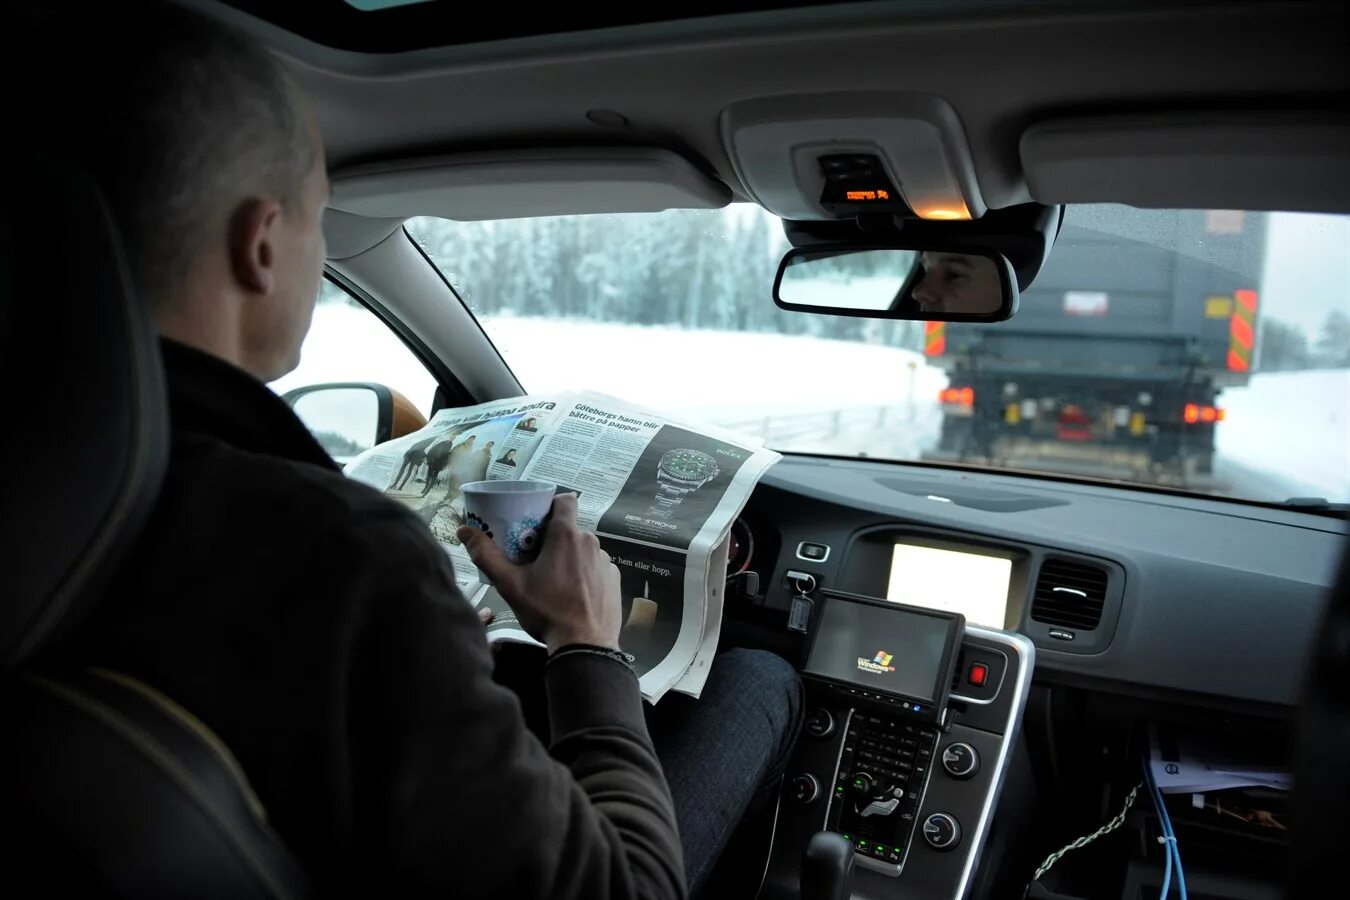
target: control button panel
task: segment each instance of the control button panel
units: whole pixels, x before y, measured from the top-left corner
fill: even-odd
[[[919,807],[936,752],[937,730],[922,724],[855,709],[846,730],[830,804],[828,827],[853,842],[857,854],[895,866],[897,875],[914,831]]]
[[[853,703],[864,701],[887,708],[894,713],[901,714],[918,720],[937,721],[939,710],[930,704],[922,704],[886,694],[846,685],[837,685],[834,689],[839,696],[847,702]]]
[[[978,771],[980,762],[978,753],[971,744],[964,742],[956,742],[946,746],[943,750],[941,758],[943,767],[947,774],[959,780],[964,780],[970,778]]]
[[[942,850],[950,850],[958,844],[961,836],[960,825],[953,815],[943,812],[936,812],[931,814],[925,819],[923,827],[923,835],[927,843],[935,849]]]

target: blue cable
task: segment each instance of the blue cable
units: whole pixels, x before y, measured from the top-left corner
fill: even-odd
[[[1161,792],[1154,781],[1148,761],[1146,758],[1143,764],[1145,778],[1150,790],[1158,816],[1167,851],[1163,885],[1161,896],[1165,900],[1170,889],[1173,864],[1175,862],[1179,892],[1182,900],[1189,900],[1178,845],[1169,815]]]
[[[1167,843],[1175,863],[1176,877],[1181,900],[1188,900],[1188,896],[1182,863],[1179,850],[1179,843],[1176,838],[1171,819],[1166,807],[1162,793],[1155,785],[1158,795],[1162,822],[1168,839]]]
[[[1159,792],[1153,779],[1148,759],[1144,758],[1143,765],[1146,782],[1153,802],[1160,821],[1160,826],[1166,838],[1166,826],[1162,824],[1162,812]],[[1173,856],[1170,849],[1172,842],[1164,840],[1164,844],[1168,848],[1165,854],[1165,863],[1164,876],[1160,896],[1161,900],[1166,900],[1170,892],[1173,860]]]

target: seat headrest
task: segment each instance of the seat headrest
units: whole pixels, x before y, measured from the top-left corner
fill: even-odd
[[[0,389],[5,392],[5,440],[0,442],[0,495],[4,512],[0,532],[0,667],[10,669],[59,638],[97,599],[100,589],[136,536],[157,495],[167,460],[167,409],[158,346],[151,322],[132,288],[113,219],[93,180],[81,170],[46,156],[22,156],[0,211]]]

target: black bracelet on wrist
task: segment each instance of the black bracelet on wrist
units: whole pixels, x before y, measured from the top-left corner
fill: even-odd
[[[608,658],[623,665],[636,675],[633,664],[635,657],[620,650],[588,644],[568,644],[549,655],[548,663],[564,656],[584,653]]]

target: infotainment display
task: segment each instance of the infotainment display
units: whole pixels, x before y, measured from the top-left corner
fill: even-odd
[[[894,546],[886,597],[891,601],[962,614],[971,623],[1000,629],[1004,628],[1012,563],[1010,559],[967,552],[901,543]]]
[[[904,698],[915,713],[938,712],[945,705],[956,647],[964,628],[962,616],[828,593],[805,670],[807,674]]]

